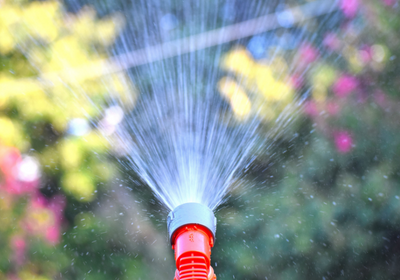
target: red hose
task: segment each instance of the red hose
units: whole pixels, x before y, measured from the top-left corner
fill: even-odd
[[[210,265],[211,249],[214,244],[214,239],[211,231],[205,227],[200,225],[190,224],[182,227],[175,231],[171,239],[172,241],[172,248],[175,252],[176,265],[177,269],[175,273],[175,280],[216,280],[216,277],[212,268]]]

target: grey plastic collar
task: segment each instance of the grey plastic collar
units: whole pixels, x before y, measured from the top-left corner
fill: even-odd
[[[200,203],[186,203],[180,205],[168,214],[167,225],[170,240],[175,231],[179,228],[185,225],[190,224],[198,224],[207,227],[212,233],[215,240],[216,232],[216,219],[214,215],[213,211],[206,206]]]

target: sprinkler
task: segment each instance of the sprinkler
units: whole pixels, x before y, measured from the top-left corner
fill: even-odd
[[[185,203],[177,207],[169,213],[167,222],[168,232],[172,247],[175,252],[176,270],[174,280],[217,280],[213,269],[210,265],[211,249],[214,245],[216,229],[216,219],[211,209],[204,205],[199,203]]]

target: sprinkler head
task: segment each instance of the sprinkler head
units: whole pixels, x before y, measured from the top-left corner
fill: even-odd
[[[177,207],[169,213],[167,222],[168,232],[172,247],[175,252],[176,265],[177,269],[175,273],[175,280],[215,280],[216,277],[212,268],[210,265],[211,249],[214,245],[216,229],[216,219],[211,209],[204,205],[199,203],[185,203]]]

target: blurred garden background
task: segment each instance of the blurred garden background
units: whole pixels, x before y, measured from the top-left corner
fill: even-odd
[[[218,220],[217,241],[212,253],[212,264],[219,279],[400,279],[400,100],[400,6],[398,0],[341,0],[328,16],[310,19],[306,28],[282,25],[277,31],[258,34],[224,46],[219,64],[222,74],[214,93],[224,99],[239,120],[256,117],[261,119],[260,135],[266,133],[287,104],[302,96],[305,100],[292,127],[274,139],[274,149],[260,149],[240,181],[216,212]],[[105,76],[107,56],[125,32],[140,33],[140,25],[133,31],[121,7],[121,2],[140,18],[143,1],[54,1],[0,0],[0,279],[18,280],[39,279],[173,279],[174,261],[166,230],[167,210],[134,172],[125,168],[123,150],[114,142],[110,141],[126,110],[134,110],[136,100],[147,93],[137,89],[127,73],[111,71]],[[180,1],[173,2],[172,12],[158,22],[170,38],[181,38],[198,23],[181,20]],[[234,0],[214,4],[224,10],[214,18],[228,17],[232,24],[249,19],[250,15],[243,16],[244,2]],[[313,1],[271,1],[271,11],[287,9]],[[113,97],[123,100],[124,108],[112,104]],[[263,5],[264,1],[252,1],[253,7]]]

